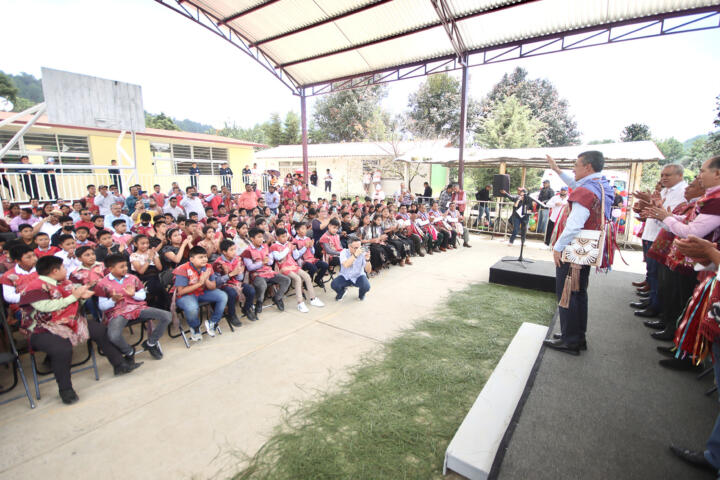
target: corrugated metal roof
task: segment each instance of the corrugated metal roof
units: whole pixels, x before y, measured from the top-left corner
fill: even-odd
[[[547,165],[546,154],[552,157],[559,163],[572,165],[582,152],[593,150],[602,152],[607,164],[625,164],[635,162],[655,162],[665,158],[653,141],[637,141],[590,145],[582,145],[559,147],[507,149],[481,149],[473,148],[465,149],[464,156],[466,167],[483,166],[492,166],[504,162],[509,166],[530,166],[534,167]],[[448,148],[429,149],[416,148],[400,156],[395,160],[416,163],[433,163],[451,166],[457,165],[459,156],[459,148]]]
[[[167,130],[152,128],[146,128],[141,132],[137,132],[137,136],[147,136],[190,141],[212,143],[219,143],[260,148],[266,147],[266,145],[223,136],[182,131]],[[119,130],[105,129],[90,127],[82,127],[50,123],[46,114],[42,114],[35,125],[40,126],[80,130],[84,130],[110,132],[119,133]],[[25,124],[33,115],[24,115],[11,124]],[[14,112],[0,112],[0,121],[16,114]]]
[[[252,49],[258,48],[274,65],[289,74],[298,86],[306,86],[453,55],[454,49],[430,0],[184,0],[183,4],[192,4],[213,16],[218,28],[231,28],[242,36]],[[508,43],[621,22],[637,20],[677,12],[689,13],[700,8],[720,6],[720,0],[437,0],[446,3],[469,53]]]
[[[447,145],[450,141],[444,140],[436,140],[413,142],[354,142],[327,144],[308,144],[308,158],[329,157],[395,157],[399,155],[403,155],[407,152],[418,150],[434,150]],[[302,145],[281,145],[276,147],[254,153],[256,159],[268,159],[279,158],[302,159]]]

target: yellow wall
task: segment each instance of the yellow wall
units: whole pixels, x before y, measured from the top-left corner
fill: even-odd
[[[240,175],[243,168],[247,165],[251,168],[255,162],[253,149],[250,147],[234,147],[228,145],[228,162],[231,169],[235,175]]]
[[[117,136],[89,135],[89,143],[92,161],[94,165],[110,165],[110,161],[114,159],[118,160],[118,166],[132,167],[132,163],[126,162],[123,158],[119,156],[116,148]],[[154,169],[152,163],[152,157],[150,149],[150,141],[136,137],[137,166],[139,174],[154,174]],[[131,159],[133,154],[132,139],[130,135],[126,133],[121,143],[122,147]]]

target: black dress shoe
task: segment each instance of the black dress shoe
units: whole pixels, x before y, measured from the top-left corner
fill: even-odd
[[[648,300],[639,300],[641,301],[632,302],[629,304],[631,308],[638,309],[640,310],[648,308],[650,305],[650,301]]]
[[[645,308],[647,309],[635,311],[634,314],[635,316],[647,318],[653,318],[658,316],[659,312],[655,310],[650,308]]]
[[[284,303],[282,299],[277,299],[279,300],[273,300],[273,302],[276,306],[279,311],[284,311]]]
[[[248,320],[252,321],[256,321],[258,319],[257,318],[252,307],[250,307],[245,311],[246,317],[247,315]]]
[[[72,388],[63,390],[59,390],[59,395],[61,399],[64,404],[73,404],[80,400],[76,393]]]
[[[656,332],[651,332],[651,337],[657,340],[669,341],[674,339],[675,333],[674,329],[670,329],[666,328],[666,329]]]
[[[637,296],[641,298],[649,298],[650,296],[650,292],[636,292]]]
[[[665,326],[664,322],[658,320],[652,321],[654,320],[647,320],[643,322],[643,323],[646,327],[657,330],[664,330]]]
[[[674,358],[677,350],[676,349],[674,345],[669,347],[664,346],[660,346],[656,347],[658,353],[667,357]]]
[[[582,340],[579,345],[579,349],[582,350],[587,350],[587,344],[586,340]],[[562,338],[562,334],[560,333],[556,333],[555,335],[554,333],[552,338],[555,340],[559,340]]]
[[[702,366],[693,364],[693,362],[687,357],[683,359],[671,358],[660,360],[659,361],[660,366],[668,369],[680,371],[693,371],[700,372],[704,369]]]
[[[718,469],[709,462],[706,459],[703,452],[694,451],[675,446],[676,445],[670,445],[670,450],[677,456],[684,461],[696,467],[711,471],[717,475]]]
[[[139,362],[129,363],[125,361],[114,367],[114,375],[116,376],[123,375],[129,373],[135,369],[140,367],[144,362]]]
[[[154,359],[159,360],[163,358],[163,353],[160,347],[159,342],[151,346],[146,339],[142,344],[143,349],[149,352]]]
[[[262,302],[256,302],[255,307],[255,311],[256,317],[262,312],[263,306]]]
[[[547,339],[542,343],[549,348],[556,350],[576,356],[580,356],[580,346],[568,344],[561,340],[555,340]]]

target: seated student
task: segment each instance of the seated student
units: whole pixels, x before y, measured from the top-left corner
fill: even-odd
[[[18,230],[18,238],[17,238],[6,243],[6,250],[10,250],[13,246],[17,246],[22,245],[27,246],[34,250],[37,246],[34,240],[34,231],[32,226],[24,223],[19,225]]]
[[[304,301],[303,292],[303,282],[311,305],[323,308],[324,304],[320,299],[316,297],[312,284],[312,280],[308,273],[301,269],[295,260],[292,253],[295,248],[294,244],[288,241],[288,232],[282,228],[278,228],[275,233],[277,240],[270,248],[270,253],[273,257],[273,259],[278,265],[281,273],[289,277],[294,284],[298,310],[303,313],[308,313],[309,311]]]
[[[127,249],[130,245],[132,241],[133,237],[130,233],[127,233],[127,224],[125,220],[121,219],[117,219],[112,222],[112,227],[115,233],[112,234],[112,242],[118,245],[124,249]]]
[[[54,254],[62,259],[63,259],[63,264],[68,275],[68,276],[80,266],[80,262],[75,255],[75,239],[70,235],[63,235],[58,238],[58,242],[61,250]]]
[[[104,225],[104,215],[96,215],[92,217],[93,227],[90,228],[90,234],[93,239],[98,243],[97,233],[101,230],[105,230]]]
[[[75,231],[76,248],[83,246],[88,246],[94,248],[98,245],[89,239],[89,228],[82,226],[84,227],[77,227]]]
[[[237,247],[233,241],[225,239],[221,241],[219,247],[221,254],[213,263],[213,270],[217,273],[216,282],[218,287],[228,295],[228,310],[230,323],[235,326],[243,325],[237,317],[236,308],[238,302],[242,303],[242,310],[250,321],[255,321],[257,318],[254,313],[255,288],[250,284],[243,282],[245,274],[245,268],[244,263],[241,258],[237,254]]]
[[[322,288],[324,287],[323,278],[329,267],[328,263],[318,259],[315,255],[314,243],[313,239],[306,236],[307,230],[307,224],[303,222],[296,222],[295,227],[297,234],[293,242],[296,247],[293,251],[293,256],[300,265],[302,269],[308,272],[311,278],[314,278],[315,284]]]
[[[217,257],[219,250],[219,246],[220,240],[217,238],[215,228],[209,225],[202,229],[203,234],[203,238],[197,242],[197,245],[203,247],[206,251],[208,255],[210,262],[213,262]]]
[[[371,266],[368,262],[370,258],[370,251],[363,252],[361,241],[358,237],[352,236],[348,241],[348,248],[341,251],[340,256],[340,273],[332,280],[331,287],[336,293],[336,301],[342,300],[345,295],[347,287],[351,286],[355,286],[359,288],[359,299],[364,300],[365,296],[370,289],[370,285],[367,275],[371,270]]]
[[[188,238],[183,238],[183,231],[179,228],[168,229],[165,236],[167,240],[165,245],[160,249],[161,257],[161,261],[164,270],[170,269],[174,269],[185,261],[187,252],[192,246],[192,239]]]
[[[110,231],[104,230],[99,230],[97,233],[98,244],[95,250],[97,261],[103,262],[108,255],[116,253],[121,253],[126,255],[126,250],[124,245],[118,245],[113,242],[113,235]]]
[[[104,277],[105,273],[105,268],[103,264],[96,261],[95,253],[92,247],[86,245],[75,249],[75,257],[80,261],[80,265],[69,275],[69,280],[77,284],[86,285],[93,289],[98,281]],[[85,302],[84,306],[87,312],[93,316],[96,320],[101,321],[100,311],[97,304],[97,297],[93,296]]]
[[[132,233],[144,235],[151,237],[155,235],[154,227],[150,224],[152,217],[150,213],[146,212],[140,214],[140,223],[134,224],[131,229]]]
[[[36,257],[41,258],[47,256],[53,255],[59,251],[60,251],[60,247],[50,246],[50,238],[48,234],[44,232],[40,232],[35,235],[35,243],[37,244],[37,248],[35,248]]]
[[[94,341],[107,359],[113,366],[115,375],[122,375],[130,372],[141,365],[140,363],[131,364],[124,359],[121,353],[109,340],[105,326],[97,322],[88,322],[80,312],[80,301],[91,297],[92,293],[87,286],[74,286],[66,277],[66,272],[61,258],[54,256],[47,256],[39,259],[36,265],[38,277],[25,285],[20,295],[19,305],[22,312],[21,329],[29,338],[29,344],[33,351],[41,351],[47,354],[59,389],[59,393],[63,403],[71,404],[80,400],[72,387],[71,370],[73,347],[90,339]]]
[[[59,222],[60,228],[55,231],[50,237],[52,246],[60,247],[59,242],[60,236],[65,235],[70,235],[74,237],[74,222],[72,218],[68,216],[61,216]]]
[[[143,234],[139,234],[133,238],[134,251],[129,258],[130,265],[134,274],[136,274],[140,280],[146,287],[148,295],[147,301],[151,304],[163,310],[170,310],[171,298],[167,291],[160,282],[159,274],[162,270],[162,265],[160,256],[156,248],[150,248],[150,240],[148,236]]]
[[[266,290],[269,284],[274,284],[278,285],[277,291],[273,297],[273,302],[277,307],[279,311],[284,311],[284,304],[282,299],[289,287],[290,283],[290,278],[272,270],[273,259],[269,254],[269,250],[264,241],[264,231],[255,227],[249,230],[249,236],[252,245],[243,251],[241,256],[248,272],[250,272],[250,279],[256,291],[256,303],[255,312],[258,316],[262,311],[262,306]]]
[[[328,265],[339,265],[339,255],[343,248],[342,247],[340,237],[338,233],[340,226],[340,222],[334,218],[327,223],[327,231],[319,238],[318,242],[323,251],[328,257]]]
[[[208,265],[208,259],[207,252],[201,247],[197,246],[190,249],[189,254],[189,261],[174,269],[176,294],[176,305],[183,310],[187,322],[191,331],[191,341],[202,341],[202,335],[200,331],[199,302],[209,302],[213,304],[213,311],[210,319],[205,321],[206,330],[209,336],[214,337],[219,322],[222,316],[228,300],[227,294],[223,291],[216,288],[216,276],[211,265]]]
[[[37,261],[37,257],[34,251],[30,247],[23,245],[18,245],[10,248],[10,258],[16,262],[14,267],[5,272],[0,279],[0,284],[2,285],[3,297],[10,309],[10,314],[12,318],[19,318],[18,307],[18,303],[20,299],[20,292],[28,282],[37,278],[37,274],[35,270],[35,265]]]
[[[128,322],[136,319],[143,320],[156,320],[152,330],[147,339],[142,343],[142,347],[150,353],[152,357],[159,360],[164,356],[158,342],[172,319],[170,311],[148,306],[146,302],[146,291],[143,284],[138,277],[128,273],[127,259],[122,254],[111,254],[105,259],[104,263],[109,273],[97,282],[94,288],[94,292],[97,296],[100,310],[104,312],[103,317],[103,322],[107,327],[108,337],[124,356],[127,362],[134,363],[135,349],[128,344],[123,336],[123,332]]]

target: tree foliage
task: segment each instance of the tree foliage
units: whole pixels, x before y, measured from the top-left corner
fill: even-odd
[[[651,140],[652,136],[649,128],[646,124],[634,123],[629,125],[624,128],[621,134],[621,141],[624,142]]]
[[[301,123],[301,119],[297,113],[289,111],[286,115],[283,127],[282,143],[286,145],[300,144],[302,140]]]
[[[485,118],[492,114],[493,107],[504,98],[514,96],[519,100],[520,104],[530,109],[531,117],[543,123],[543,127],[538,138],[540,146],[561,146],[578,144],[580,135],[576,123],[570,114],[567,100],[561,98],[555,86],[548,79],[529,79],[527,71],[519,67],[509,74],[505,74],[482,101],[480,115]]]
[[[482,119],[475,138],[477,143],[484,148],[523,148],[539,146],[542,133],[546,126],[543,122],[533,116],[530,108],[521,104],[519,99],[514,95],[500,99],[490,108],[488,116]],[[473,182],[475,188],[492,183],[492,176],[498,173],[497,169],[475,168],[469,170],[469,177]],[[542,169],[527,169],[525,187],[532,189],[538,187],[542,173]],[[507,172],[511,177],[511,186],[520,186],[522,182],[522,168],[510,168]]]
[[[267,138],[267,144],[274,147],[283,143],[283,132],[282,123],[279,114],[275,112],[271,114],[271,119],[264,125],[266,140]]]
[[[156,115],[146,112],[145,113],[145,119],[146,127],[167,130],[180,130],[180,128],[174,123],[173,119],[166,115],[162,112]]]
[[[198,122],[188,119],[179,120],[173,117],[173,122],[177,125],[180,130],[188,132],[201,133],[206,133],[215,134],[215,128],[211,125]]]
[[[674,163],[681,163],[685,153],[683,144],[676,139],[672,137],[664,140],[656,140],[655,142],[658,148],[666,159],[659,163],[663,165]]]
[[[14,104],[16,103],[19,92],[18,88],[16,87],[11,78],[4,73],[0,72],[0,96],[8,100]]]
[[[312,138],[314,143],[328,142],[375,141],[383,140],[387,135],[389,116],[381,107],[381,101],[387,94],[387,87],[383,85],[378,85],[369,87],[340,91],[323,96],[316,103],[313,115],[314,127]]]
[[[456,145],[458,141],[460,128],[461,82],[456,78],[446,73],[430,75],[420,86],[417,92],[411,94],[408,101],[407,128],[416,138],[448,138]],[[479,113],[479,103],[469,97],[466,126],[468,131],[474,130],[477,124]]]

